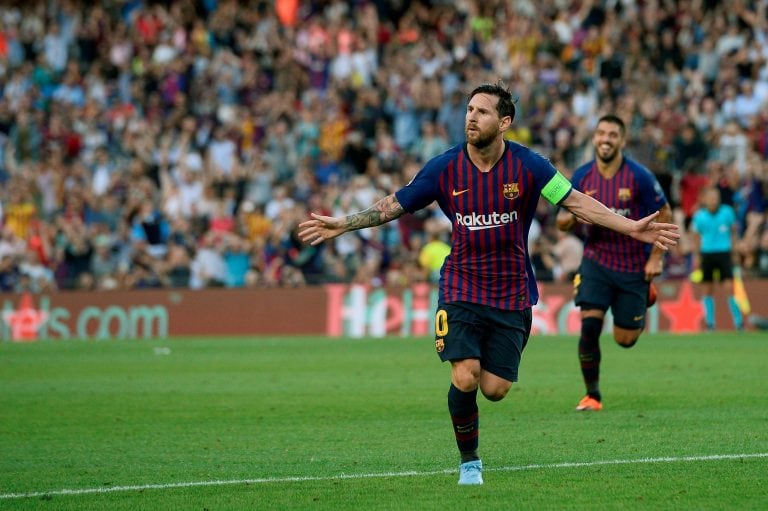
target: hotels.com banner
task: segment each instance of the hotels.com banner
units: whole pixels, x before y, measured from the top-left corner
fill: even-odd
[[[46,295],[0,295],[3,322],[0,331],[0,339],[26,341],[42,339],[133,339],[190,336],[271,335],[323,334],[326,320],[324,301],[326,294],[322,288],[310,289],[240,290],[217,289],[200,291],[182,290],[149,290],[118,292],[62,292]]]
[[[131,339],[197,336],[241,336],[326,335],[332,337],[432,336],[437,297],[437,288],[428,284],[417,284],[407,288],[389,289],[336,284],[319,287],[259,290],[152,290],[121,292],[63,292],[47,295],[0,295],[2,314],[0,340],[26,342],[42,339]],[[647,328],[649,332],[698,332],[704,329],[703,312],[698,289],[691,282],[669,282],[658,283],[659,295],[657,304],[648,311]],[[542,285],[540,302],[533,310],[533,329],[535,334],[576,334],[579,330],[579,314],[572,301],[572,288],[568,285]],[[752,280],[746,286],[752,313],[768,317],[768,281]],[[721,290],[716,296],[718,328],[732,329],[726,298]]]

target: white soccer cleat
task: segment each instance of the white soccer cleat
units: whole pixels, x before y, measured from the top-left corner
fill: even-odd
[[[460,474],[458,484],[463,485],[478,485],[483,484],[482,471],[482,464],[481,460],[475,460],[460,464],[459,470]]]

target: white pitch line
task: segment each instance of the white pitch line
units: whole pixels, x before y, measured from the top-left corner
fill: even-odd
[[[167,489],[212,486],[259,484],[362,479],[374,478],[426,476],[456,473],[458,469],[445,469],[432,471],[415,471],[385,472],[361,474],[340,474],[332,476],[298,476],[229,480],[218,480],[121,486],[77,489],[65,489],[19,493],[0,494],[0,500],[34,498],[38,497],[95,494],[102,494],[126,491],[140,491],[154,489]],[[667,457],[607,460],[586,462],[566,462],[547,464],[534,464],[493,468],[484,468],[485,472],[502,472],[547,469],[637,464],[709,461],[755,458],[768,458],[768,453],[746,453],[744,454],[729,454],[674,457]]]

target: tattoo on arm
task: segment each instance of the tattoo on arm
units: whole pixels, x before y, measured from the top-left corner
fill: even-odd
[[[402,216],[405,212],[394,194],[391,194],[375,203],[375,204],[364,211],[347,216],[345,226],[349,230],[354,230],[381,225]]]

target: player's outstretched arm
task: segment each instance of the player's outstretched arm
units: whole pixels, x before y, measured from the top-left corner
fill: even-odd
[[[670,246],[675,246],[680,237],[677,225],[669,223],[654,221],[660,215],[658,211],[639,220],[631,220],[615,213],[598,201],[576,190],[572,190],[568,197],[561,204],[582,221],[596,224],[627,235],[666,251]]]
[[[372,206],[361,212],[341,217],[330,217],[311,213],[312,219],[299,224],[298,234],[301,241],[312,245],[316,245],[326,240],[334,238],[346,232],[381,225],[402,216],[405,212],[394,194],[390,194],[378,201]]]
[[[628,235],[639,240],[653,245],[657,248],[666,251],[671,247],[677,245],[677,240],[681,237],[677,231],[679,227],[674,224],[655,221],[659,214],[659,210],[650,215],[636,221],[630,221],[633,225]]]

